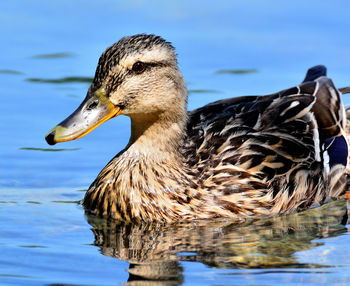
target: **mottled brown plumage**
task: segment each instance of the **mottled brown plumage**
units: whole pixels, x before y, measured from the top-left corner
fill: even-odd
[[[131,137],[128,144],[101,172],[86,193],[83,203],[86,209],[98,215],[128,221],[175,221],[213,218],[217,217],[242,220],[249,216],[279,213],[301,210],[323,203],[332,197],[337,197],[345,193],[347,182],[346,167],[341,164],[329,165],[324,142],[343,134],[346,121],[344,108],[338,91],[331,80],[325,76],[325,68],[321,66],[310,69],[303,83],[297,86],[274,94],[263,96],[249,96],[218,101],[187,113],[187,95],[184,81],[178,68],[174,48],[160,37],[152,35],[137,35],[122,39],[104,52],[100,58],[93,83],[84,102],[79,108],[93,110],[90,103],[94,100],[101,110],[102,106],[109,110],[113,107],[112,116],[123,114],[131,117]],[[48,142],[52,144],[71,139],[58,139],[54,129],[48,136]],[[59,126],[68,129],[71,119],[64,121]]]

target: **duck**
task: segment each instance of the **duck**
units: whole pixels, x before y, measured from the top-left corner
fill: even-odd
[[[131,134],[127,146],[114,157],[102,170],[86,192],[82,204],[87,212],[108,219],[130,222],[177,222],[220,218],[236,221],[244,221],[251,218],[301,211],[318,206],[344,195],[348,188],[348,141],[346,133],[346,115],[341,95],[349,91],[348,87],[337,89],[322,65],[310,68],[301,84],[269,95],[245,96],[220,100],[191,111],[187,110],[187,88],[178,64],[175,49],[171,43],[156,35],[150,34],[139,34],[122,38],[103,52],[99,59],[94,78],[85,98],[78,108],[68,117],[46,134],[46,142],[51,145],[82,137],[109,119],[122,115],[128,116],[131,121]]]

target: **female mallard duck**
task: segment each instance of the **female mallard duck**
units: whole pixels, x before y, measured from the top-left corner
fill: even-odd
[[[86,209],[98,215],[128,221],[154,220],[173,221],[212,218],[217,217],[237,219],[264,214],[273,214],[305,209],[322,203],[332,197],[337,197],[345,193],[347,182],[346,168],[347,144],[343,134],[346,121],[344,108],[338,91],[331,80],[325,77],[326,71],[322,65],[309,70],[303,83],[297,86],[274,94],[263,96],[248,96],[217,101],[191,112],[187,112],[187,93],[185,83],[177,65],[176,55],[173,46],[158,36],[142,34],[124,38],[106,50],[100,58],[94,79],[85,99],[75,112],[49,132],[46,139],[49,144],[80,138],[110,118],[123,114],[131,118],[131,136],[128,144],[101,172],[86,193],[83,203]]]

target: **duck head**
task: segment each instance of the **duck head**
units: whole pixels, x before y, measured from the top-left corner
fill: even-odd
[[[107,120],[122,114],[128,116],[140,125],[146,126],[145,122],[158,120],[162,118],[168,120],[174,120],[178,117],[185,117],[187,100],[186,89],[183,78],[178,68],[175,51],[172,45],[159,36],[140,34],[122,39],[107,49],[100,57],[93,82],[88,90],[86,98],[74,112],[46,134],[46,142],[51,145],[79,138],[87,134]]]

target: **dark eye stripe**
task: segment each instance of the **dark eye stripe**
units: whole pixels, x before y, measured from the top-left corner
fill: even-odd
[[[168,66],[171,64],[165,61],[157,62],[146,62],[148,63],[137,61],[132,67],[132,68],[125,71],[121,71],[113,75],[111,75],[106,85],[106,89],[108,96],[113,91],[117,89],[118,87],[127,77],[132,76],[139,73],[141,74],[142,73],[146,70],[150,69],[154,67],[163,67]],[[136,63],[140,63],[144,64],[144,70],[141,72],[134,71],[133,67]],[[95,87],[96,90],[99,87]]]
[[[146,62],[136,61],[138,62],[134,63],[131,69],[133,71],[137,73],[141,73],[145,71],[147,69],[151,67],[163,67],[169,65],[169,63],[165,62]]]

